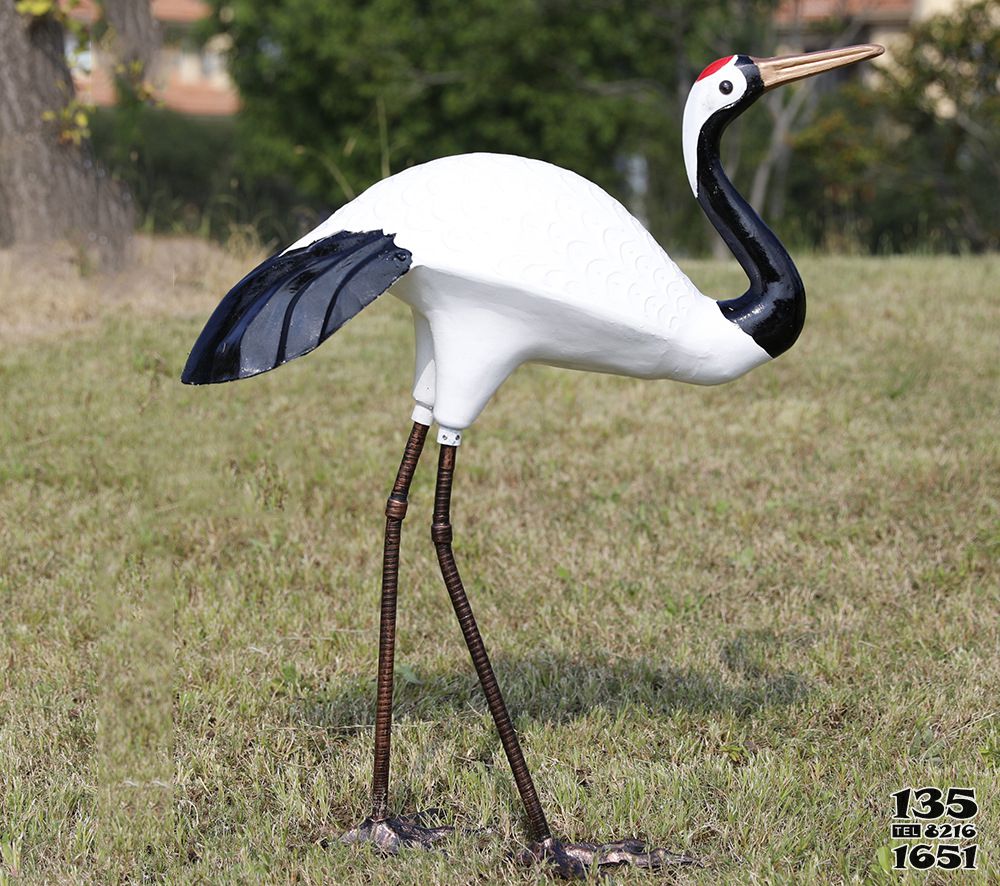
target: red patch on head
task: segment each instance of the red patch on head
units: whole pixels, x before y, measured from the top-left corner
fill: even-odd
[[[713,74],[734,58],[735,56],[731,55],[731,56],[720,58],[713,62],[704,69],[698,77],[697,80],[699,81]]]

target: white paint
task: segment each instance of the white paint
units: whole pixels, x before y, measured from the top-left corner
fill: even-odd
[[[411,420],[430,427],[433,422],[433,410],[419,403],[415,403],[414,408],[411,414]]]
[[[580,176],[547,163],[508,155],[470,154],[439,159],[410,169],[377,183],[291,247],[300,247],[339,231],[383,230],[413,254],[412,269],[389,290],[413,309],[416,341],[414,396],[421,416],[431,411],[436,422],[451,435],[469,427],[504,380],[522,363],[531,362],[645,378],[665,378],[701,384],[718,384],[737,377],[770,359],[768,354],[721,313],[713,300],[701,294],[636,219],[606,192]]]
[[[460,445],[462,436],[460,430],[454,429],[439,425],[437,439],[437,443],[452,446],[456,446]]]
[[[737,55],[733,57],[718,70],[694,83],[689,93],[683,114],[682,133],[683,154],[687,175],[692,192],[697,198],[697,145],[700,132],[706,121],[718,111],[735,104],[745,93],[749,85],[745,76],[736,63]],[[719,89],[722,81],[729,81],[733,87],[732,93],[726,94]]]

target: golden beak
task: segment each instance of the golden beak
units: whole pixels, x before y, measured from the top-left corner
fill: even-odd
[[[765,90],[790,82],[815,75],[838,67],[877,57],[885,51],[883,46],[876,44],[863,44],[853,46],[814,52],[762,59],[752,58],[759,70]]]

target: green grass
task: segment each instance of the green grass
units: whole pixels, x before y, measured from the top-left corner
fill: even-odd
[[[729,386],[706,389],[530,367],[517,371],[467,436],[458,456],[454,513],[457,557],[554,829],[573,839],[639,835],[701,858],[667,883],[995,883],[1000,875],[1000,628],[999,259],[803,260],[811,311],[802,340],[788,355]],[[135,298],[106,296],[129,287],[96,279],[73,283],[91,318],[80,332],[51,324],[3,340],[0,378],[0,883],[548,883],[505,859],[525,836],[515,792],[438,573],[429,536],[435,445],[418,471],[403,540],[392,806],[403,811],[442,806],[459,826],[486,830],[452,838],[449,857],[408,855],[392,862],[335,841],[367,812],[383,506],[409,425],[412,344],[407,311],[395,300],[380,301],[313,356],[248,383],[192,390],[176,381],[188,348],[238,263],[221,255],[192,273],[178,252],[176,270],[134,276]],[[980,872],[903,878],[880,869],[878,849],[889,844],[892,790],[920,784],[975,786],[981,801]],[[741,282],[733,268],[704,263],[687,268],[706,291],[733,294]],[[7,270],[8,297],[29,313],[38,275]],[[626,872],[618,883],[654,882]]]

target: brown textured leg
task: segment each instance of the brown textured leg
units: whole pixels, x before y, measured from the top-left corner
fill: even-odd
[[[399,557],[402,523],[406,515],[409,489],[424,443],[428,427],[415,422],[409,436],[393,487],[386,504],[386,519],[384,539],[375,727],[372,793],[372,818],[378,820],[386,818],[390,761],[394,662]]]
[[[451,547],[450,502],[456,452],[455,446],[442,445],[440,451],[432,534],[444,580],[492,715],[499,733],[502,745],[512,770],[515,782],[527,814],[532,837],[540,841],[550,837],[550,831],[515,732],[460,577]]]
[[[453,831],[451,827],[428,827],[426,821],[427,813],[390,818],[387,813],[391,741],[394,658],[399,555],[402,523],[406,513],[409,488],[422,450],[428,427],[415,421],[408,439],[394,485],[387,502],[383,560],[372,793],[372,815],[341,838],[344,843],[372,842],[382,851],[394,854],[403,846],[427,848]]]
[[[521,864],[545,863],[564,879],[585,879],[590,868],[601,868],[626,864],[656,870],[675,865],[693,864],[695,859],[658,849],[649,850],[638,840],[623,840],[601,845],[588,843],[566,844],[552,836],[484,645],[455,562],[451,546],[450,503],[457,447],[442,445],[440,451],[432,534],[443,576],[463,633],[528,817],[530,833],[534,842],[516,857]]]

